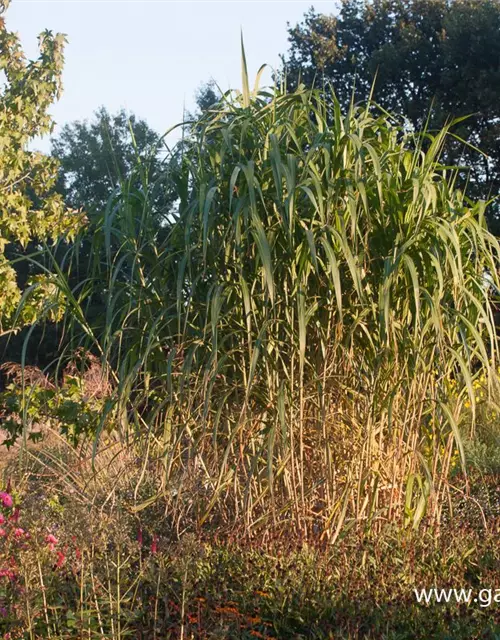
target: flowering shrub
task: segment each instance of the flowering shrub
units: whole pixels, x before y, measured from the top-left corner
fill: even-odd
[[[10,487],[0,493],[0,637],[4,638],[25,637],[17,634],[22,629],[30,628],[44,633],[47,629],[50,608],[63,605],[68,598],[63,587],[69,576],[76,577],[81,568],[81,553],[73,536],[71,545],[61,543],[54,533],[46,531],[43,516],[36,522],[31,521],[30,530],[23,523],[23,511],[18,498],[13,497]],[[69,558],[71,562],[71,567],[66,566]],[[77,589],[76,582],[70,592]]]
[[[121,631],[112,637],[122,638],[128,635],[127,628],[145,615],[154,615],[153,585],[147,579],[142,592],[138,591],[142,577],[154,575],[152,560],[161,554],[160,535],[146,531],[142,525],[135,541],[135,520],[115,522],[108,520],[103,513],[94,513],[90,516],[86,509],[78,510],[73,503],[70,508],[55,496],[38,493],[34,501],[26,487],[22,491],[12,491],[10,485],[0,492],[0,638],[24,638],[29,629],[37,638],[50,637],[55,630],[60,638],[74,638],[78,629],[85,629],[86,633],[106,635],[118,627]],[[142,605],[136,611],[122,603],[123,613],[119,612],[120,589],[128,590],[134,588],[138,602],[145,602],[146,614]]]
[[[12,607],[18,587],[18,567],[14,549],[22,544],[29,536],[21,527],[17,526],[19,517],[19,510],[14,507],[14,499],[9,491],[0,491],[0,631],[10,621],[14,613]]]

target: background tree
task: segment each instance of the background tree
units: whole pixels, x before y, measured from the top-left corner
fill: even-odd
[[[321,85],[326,80],[332,83],[339,99],[344,106],[350,101],[355,86],[356,100],[366,100],[376,79],[374,99],[392,113],[405,115],[415,128],[422,128],[431,110],[429,126],[436,129],[450,118],[469,117],[453,129],[454,133],[482,150],[486,156],[467,146],[457,138],[449,138],[446,151],[447,162],[468,165],[472,168],[461,180],[470,180],[468,194],[487,199],[498,194],[500,188],[500,0],[372,0],[365,2],[358,0],[344,0],[338,16],[318,14],[312,9],[298,26],[289,28],[290,49],[284,59],[288,82],[292,89],[301,81],[308,85]],[[497,206],[490,207],[489,222],[496,232],[500,231]]]
[[[47,110],[60,95],[63,57],[64,36],[46,31],[39,37],[40,56],[36,61],[28,61],[23,53],[18,36],[7,30],[3,15],[9,4],[7,0],[0,1],[0,69],[4,75],[4,81],[0,94],[0,336],[15,331],[24,323],[33,321],[37,312],[50,301],[54,292],[49,278],[34,274],[31,269],[25,269],[20,282],[17,273],[22,252],[31,243],[34,249],[38,242],[53,240],[63,235],[68,237],[77,230],[82,216],[65,208],[62,196],[53,191],[57,176],[57,164],[55,159],[27,149],[32,138],[51,131],[52,122]],[[25,304],[20,317],[17,312],[25,284],[31,285],[26,293],[29,304]]]
[[[197,108],[197,113],[198,117],[219,102],[221,97],[221,93],[217,85],[214,80],[212,80],[201,85],[196,92],[195,97],[195,101]]]
[[[129,178],[138,162],[142,163],[148,173],[150,183],[158,182],[155,203],[158,216],[165,216],[168,212],[170,200],[160,181],[163,169],[161,144],[160,137],[146,122],[123,110],[111,115],[104,106],[94,113],[92,121],[78,121],[65,125],[57,136],[52,139],[52,156],[58,160],[60,169],[57,189],[64,197],[65,201],[75,207],[85,207],[86,211],[98,213],[103,211],[113,191]]]
[[[132,192],[128,223],[138,230],[144,222],[143,212],[146,202],[153,233],[158,244],[170,228],[174,195],[168,174],[174,164],[161,138],[146,122],[123,110],[111,115],[105,107],[101,107],[91,119],[66,124],[58,135],[52,139],[52,154],[59,164],[59,177],[56,189],[72,207],[85,207],[89,222],[85,232],[78,237],[78,244],[71,253],[71,264],[68,263],[68,253],[62,248],[57,252],[56,258],[67,274],[70,288],[81,293],[82,287],[89,290],[85,311],[87,320],[95,331],[103,324],[107,311],[106,291],[109,284],[99,279],[98,263],[114,259],[120,250],[120,241],[112,234],[103,245],[97,246],[93,241],[102,229],[108,214],[116,209],[116,203]],[[50,343],[38,348],[37,362],[47,361],[46,354],[50,353]],[[122,264],[121,271],[126,275],[128,265]]]

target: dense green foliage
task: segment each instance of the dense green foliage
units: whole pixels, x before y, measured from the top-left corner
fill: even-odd
[[[112,115],[103,107],[95,113],[91,121],[67,123],[52,140],[52,148],[51,155],[59,161],[58,191],[63,195],[65,202],[74,207],[82,207],[88,212],[102,212],[106,207],[111,193],[120,187],[121,183],[129,177],[134,167],[140,162],[146,166],[150,182],[153,183],[160,179],[163,169],[160,154],[160,136],[150,128],[146,122],[122,110]],[[167,216],[169,204],[167,194],[159,192],[154,205],[158,210],[158,217]]]
[[[343,0],[338,15],[326,15],[310,10],[302,23],[289,29],[290,49],[285,61],[287,81],[293,89],[300,80],[308,85],[322,86],[325,80],[332,83],[342,105],[347,106],[353,93],[356,100],[366,100],[375,81],[375,100],[391,112],[405,115],[418,131],[429,116],[431,127],[440,128],[450,117],[471,116],[452,129],[462,140],[449,138],[446,149],[447,162],[467,166],[466,175],[470,178],[469,193],[488,199],[500,192],[500,6],[498,0],[350,0]],[[490,210],[490,224],[498,230],[498,206]],[[483,153],[465,145],[463,139],[478,147]]]
[[[29,299],[19,318],[17,312],[22,293],[16,278],[15,266],[12,261],[19,249],[25,248],[33,241],[55,240],[58,236],[75,234],[82,217],[65,207],[61,196],[52,192],[57,176],[57,165],[53,159],[27,149],[28,143],[36,136],[50,131],[52,123],[47,110],[59,95],[61,88],[60,79],[63,62],[63,36],[46,32],[40,36],[40,58],[35,61],[26,61],[17,35],[7,30],[4,17],[0,15],[0,69],[5,75],[5,82],[0,94],[0,135],[1,139],[0,166],[0,336],[16,323],[31,322],[56,292],[47,277],[37,276],[30,281]],[[57,300],[51,311],[53,317],[58,317]],[[0,6],[2,14],[9,3],[3,0]]]

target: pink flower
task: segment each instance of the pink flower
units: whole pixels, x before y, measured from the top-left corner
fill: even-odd
[[[64,553],[61,551],[57,551],[57,557],[56,568],[60,568],[65,562],[66,557]]]
[[[45,539],[45,540],[49,547],[52,552],[58,543],[58,542],[57,538],[52,534],[48,534]]]
[[[1,525],[5,523],[5,518],[0,512],[0,525]]]
[[[14,580],[15,578],[15,573],[13,570],[9,569],[0,569],[0,578],[5,577],[6,577],[11,580]]]
[[[26,532],[21,528],[16,528],[14,531],[14,535],[16,538],[20,538],[26,535]]]
[[[2,537],[6,537],[7,535],[6,531],[4,530],[6,529],[0,528],[0,538]]]
[[[154,534],[153,539],[151,546],[151,552],[152,554],[156,554],[158,549],[158,544],[157,546],[158,540],[158,536]]]
[[[12,508],[13,505],[13,501],[12,496],[8,493],[1,491],[0,494],[0,501],[3,505],[4,507],[8,508]]]

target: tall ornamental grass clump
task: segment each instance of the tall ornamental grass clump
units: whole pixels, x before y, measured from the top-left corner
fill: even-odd
[[[156,185],[148,184],[146,168],[140,166],[143,188],[127,183],[111,198],[101,225],[94,230],[95,273],[77,290],[64,292],[73,310],[68,333],[82,327],[87,347],[99,353],[114,388],[95,438],[107,423],[117,427],[126,438],[137,437],[145,457],[144,472],[155,468],[160,478],[157,499],[165,500],[173,522],[243,524],[250,530],[294,521],[299,530],[319,532],[333,543],[345,526],[377,527],[388,520],[409,525],[438,523],[447,496],[449,471],[464,461],[459,424],[464,403],[474,403],[474,377],[486,374],[492,395],[497,349],[490,293],[497,284],[499,244],[486,228],[483,202],[471,203],[455,185],[459,169],[442,166],[438,158],[449,129],[415,135],[373,104],[342,112],[333,92],[300,88],[291,94],[279,89],[249,92],[245,72],[243,93],[229,93],[190,127],[165,174],[179,196],[167,230],[155,228],[150,201]],[[84,305],[96,295],[106,295],[107,314],[100,324],[86,324]]]

